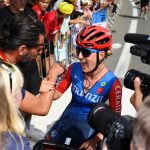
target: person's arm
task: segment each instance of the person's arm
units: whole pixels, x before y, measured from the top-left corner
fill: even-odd
[[[140,78],[138,77],[136,77],[134,81],[134,85],[135,91],[131,97],[130,101],[131,103],[137,111],[138,111],[142,103],[143,95],[143,94],[140,88],[141,84]]]
[[[54,96],[55,90],[55,86],[54,86],[56,82],[58,76],[62,74],[64,71],[64,70],[59,64],[55,64],[50,70],[47,77],[42,81],[42,85],[44,81],[45,82],[42,88],[44,90],[42,91],[41,89],[41,94],[39,96],[35,96],[32,94],[26,91],[25,94],[25,96],[21,102],[20,107],[19,107],[21,111],[37,115],[47,115],[51,106]],[[45,86],[45,90],[44,88]]]
[[[62,81],[59,83],[55,89],[55,94],[54,92],[53,100],[56,100],[61,97],[63,93],[67,90],[70,85],[72,81],[71,79],[71,75],[72,65],[70,65],[65,73],[65,74]],[[41,83],[40,92],[46,92],[52,89],[53,89],[53,85],[54,83],[50,81],[50,82],[45,78]],[[55,65],[57,64],[53,65],[53,67],[51,67],[50,72],[51,70],[56,68]]]
[[[81,145],[79,149],[85,149],[96,150],[96,148],[98,143],[103,140],[103,135],[101,133],[97,133],[94,137],[86,141]]]
[[[27,91],[25,92],[25,96],[23,100],[21,102],[19,109],[24,112],[30,113],[36,115],[47,115],[51,106],[53,98],[54,92],[54,90],[51,90],[51,91],[43,93],[41,93],[39,97],[35,96],[29,92]]]
[[[88,25],[87,21],[80,19],[82,18],[77,18],[75,19],[71,19],[69,22],[69,24],[75,24],[80,23],[81,24]]]
[[[102,9],[106,7],[109,7],[110,4],[108,4],[110,3],[105,0],[104,0],[100,2],[100,8]]]
[[[62,49],[65,41],[65,35],[62,35],[61,33],[61,40],[59,48]]]
[[[58,42],[58,38],[60,34],[60,32],[57,32],[54,36],[54,42],[53,40],[54,44],[54,47],[56,47]]]
[[[71,85],[72,81],[71,77],[72,65],[70,65],[67,70],[62,81],[59,83],[55,90],[54,100],[58,99],[58,96],[62,95],[69,87]]]
[[[117,80],[115,80],[115,83],[114,81],[112,88],[111,86],[111,90],[109,94],[109,104],[112,109],[116,112],[120,114],[121,114],[121,106],[122,92],[122,87],[120,82],[117,78]]]

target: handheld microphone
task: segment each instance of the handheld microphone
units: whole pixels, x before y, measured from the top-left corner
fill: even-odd
[[[138,34],[131,33],[127,33],[124,37],[125,42],[127,42],[135,44],[147,44],[145,43],[150,44],[150,35]]]

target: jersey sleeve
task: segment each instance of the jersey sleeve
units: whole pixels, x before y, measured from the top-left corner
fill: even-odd
[[[57,91],[63,94],[68,88],[70,85],[72,81],[71,78],[71,74],[72,66],[71,64],[68,68],[68,69],[63,79],[59,84],[56,89]]]
[[[120,114],[121,114],[121,109],[122,105],[121,107],[122,92],[122,87],[120,82],[117,78],[117,81],[116,79],[113,85],[109,94],[109,103],[111,108],[116,112]]]

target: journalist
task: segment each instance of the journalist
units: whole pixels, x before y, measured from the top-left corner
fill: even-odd
[[[134,90],[134,92],[130,99],[130,101],[133,106],[136,109],[137,113],[137,117],[133,118],[129,116],[119,116],[115,113],[113,113],[111,109],[106,106],[100,104],[99,106],[94,108],[91,112],[89,116],[89,122],[92,127],[103,133],[105,138],[102,146],[102,150],[108,150],[106,149],[116,150],[116,148],[120,150],[150,150],[150,134],[149,130],[150,126],[150,118],[148,114],[150,113],[150,95],[149,97],[150,93],[149,78],[150,80],[149,75],[140,72],[136,70],[132,69],[127,72],[125,76],[124,83],[125,87]],[[131,54],[138,56],[140,56],[143,63],[150,64],[149,59],[149,45],[144,43],[149,43],[148,37],[150,37],[148,35],[132,34],[128,34],[124,37],[126,42],[130,42],[136,44],[140,44],[138,45],[133,46],[130,50]],[[138,41],[136,38],[136,41],[132,40],[134,36],[138,37]],[[100,121],[100,118],[103,118],[103,123]],[[102,117],[105,116],[103,115],[108,116],[104,118]],[[144,97],[148,96],[146,99]]]
[[[108,105],[99,104],[98,106],[94,107],[92,111],[89,114],[88,119],[90,126],[96,130],[100,131],[104,135],[103,137],[105,142],[102,143],[102,150],[108,150],[106,149],[115,150],[127,150],[131,149],[132,150],[137,150],[135,149],[136,145],[139,143],[141,136],[142,138],[143,131],[141,130],[148,130],[144,125],[142,129],[142,126],[141,121],[145,126],[146,120],[148,123],[148,117],[141,116],[148,114],[148,110],[143,112],[140,116],[138,115],[140,118],[136,117],[136,119],[130,116],[120,116],[115,113],[111,109]],[[142,107],[146,104],[144,100],[144,104],[142,104],[143,98],[143,94],[141,90],[141,81],[139,77],[134,78],[134,88],[135,92],[133,94],[130,99],[131,103],[137,111],[141,112]],[[100,118],[103,118],[104,121],[100,121]],[[140,150],[148,150],[146,149],[137,149]],[[105,115],[106,116],[104,119],[103,116]],[[133,134],[134,140],[132,137]],[[136,140],[137,144],[135,145]],[[139,138],[135,138],[138,137],[139,135]],[[142,144],[140,145],[143,145],[143,141]]]

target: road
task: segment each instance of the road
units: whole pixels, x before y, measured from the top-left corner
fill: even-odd
[[[106,60],[106,63],[109,68],[115,73],[117,77],[121,80],[123,88],[122,105],[122,115],[128,115],[135,116],[136,112],[132,106],[129,101],[130,97],[133,92],[134,91],[125,88],[123,84],[124,76],[128,69],[134,68],[135,69],[145,73],[150,74],[150,66],[142,63],[139,57],[138,56],[134,56],[130,54],[130,47],[132,44],[124,42],[124,37],[126,33],[133,33],[150,34],[149,32],[150,18],[150,13],[148,10],[147,18],[149,19],[145,20],[143,19],[138,17],[139,6],[135,6],[134,1],[124,0],[126,1],[123,1],[122,9],[120,10],[119,15],[115,21],[111,29],[113,37],[113,55]],[[43,138],[45,134],[50,128],[54,122],[58,119],[65,108],[69,102],[71,98],[70,88],[63,96],[63,97],[58,100],[54,102],[48,115],[44,117],[42,115],[41,117],[37,116],[33,116],[31,122],[31,129],[32,139],[30,140],[31,144],[31,148],[35,143],[37,141]]]

